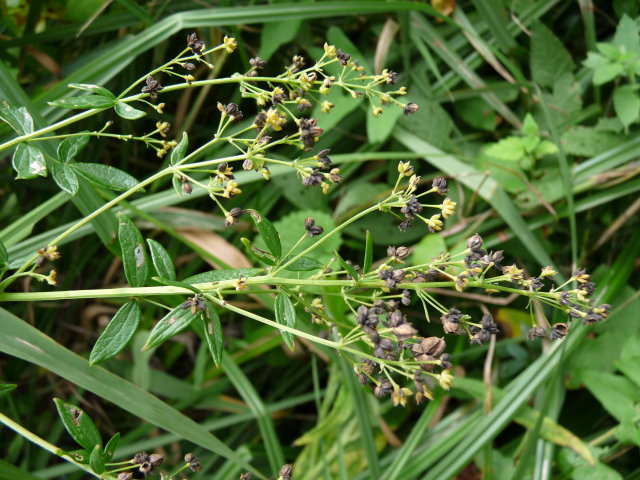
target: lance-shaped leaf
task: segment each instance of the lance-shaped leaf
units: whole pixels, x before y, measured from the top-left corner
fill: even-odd
[[[207,301],[205,315],[201,316],[201,324],[207,344],[213,360],[217,367],[220,363],[224,347],[224,342],[222,328],[219,316],[213,304]]]
[[[12,160],[12,165],[17,173],[17,179],[28,179],[47,175],[47,168],[43,152],[37,147],[28,143],[20,143],[17,147]]]
[[[270,253],[278,260],[282,254],[282,249],[279,235],[273,224],[263,215],[256,211],[250,211],[251,217],[266,245]]]
[[[0,384],[0,397],[2,397],[8,394],[16,388],[18,386],[15,384]]]
[[[55,160],[51,160],[50,166],[52,177],[57,185],[63,190],[71,195],[75,195],[79,188],[79,181],[77,176],[72,167],[64,163],[59,162]]]
[[[102,474],[105,470],[105,463],[104,456],[101,445],[96,445],[91,452],[89,459],[89,465],[95,473]]]
[[[280,292],[276,297],[274,305],[276,321],[280,324],[291,328],[295,328],[296,320],[295,308],[289,297],[284,293]],[[293,351],[294,349],[294,335],[290,332],[281,330],[280,332],[287,346]]]
[[[160,344],[188,327],[193,320],[200,314],[197,310],[195,314],[189,305],[184,304],[173,309],[155,325],[142,349],[144,352]]]
[[[142,287],[146,283],[149,272],[149,267],[142,234],[130,219],[122,214],[119,219],[118,239],[121,247],[123,264],[126,278],[129,284],[133,287]]]
[[[372,236],[370,230],[366,230],[365,245],[365,252],[362,273],[364,274],[368,273],[371,268],[372,263],[373,259],[373,243]]]
[[[104,361],[113,357],[125,347],[136,331],[141,317],[141,311],[139,305],[134,301],[129,301],[122,306],[114,316],[96,342],[91,352],[89,361],[91,365]]]
[[[164,247],[156,241],[152,239],[147,239],[147,243],[149,247],[153,264],[158,274],[161,278],[174,281],[176,277],[174,266],[170,256]]]
[[[302,256],[287,266],[284,270],[293,271],[308,271],[321,269],[325,266],[313,257],[306,256]],[[294,257],[289,255],[287,258],[283,260],[283,264],[285,264]]]
[[[6,123],[20,135],[28,134],[33,132],[33,119],[25,107],[16,108],[12,106],[5,100],[0,100],[0,119],[4,120]]]
[[[355,268],[341,257],[338,252],[339,251],[334,251],[334,253],[338,261],[341,265],[354,280],[358,280],[359,276]]]
[[[114,108],[115,112],[121,117],[126,119],[133,120],[141,118],[147,115],[146,112],[136,109],[128,104],[123,102],[117,102]]]
[[[113,457],[118,446],[120,439],[120,432],[116,432],[107,443],[104,449],[104,456],[105,462],[110,462]]]
[[[217,282],[227,280],[233,280],[241,277],[246,278],[255,276],[263,272],[263,269],[259,268],[240,268],[236,269],[214,270],[194,275],[183,280],[184,283],[193,284],[212,282]]]
[[[175,148],[171,151],[170,160],[171,165],[175,165],[183,159],[185,155],[188,145],[188,136],[186,132],[184,132],[181,140]]]
[[[89,141],[89,135],[81,135],[64,138],[57,148],[58,159],[62,162],[68,162],[72,160],[85,148]]]
[[[94,163],[72,163],[71,166],[80,174],[92,182],[102,187],[116,191],[125,191],[136,187],[139,183],[137,179],[125,172],[115,167]]]
[[[241,241],[245,247],[248,254],[253,258],[268,265],[272,266],[276,264],[275,258],[268,252],[260,249],[254,246],[252,242],[248,239],[242,236]]]
[[[86,84],[72,83],[67,86],[72,88],[91,92],[98,95],[106,97],[112,100],[116,98],[114,94],[105,88],[101,86],[90,84]]]
[[[115,100],[101,95],[88,95],[84,96],[63,98],[48,102],[51,105],[69,109],[81,109],[104,108],[108,108],[114,105]]]
[[[9,258],[8,253],[4,244],[1,239],[0,242],[0,268],[7,266],[8,266],[9,262]]]
[[[89,452],[93,451],[94,447],[102,444],[102,440],[99,431],[90,417],[80,408],[72,404],[66,402],[58,398],[53,398],[60,417],[67,431],[81,447]]]

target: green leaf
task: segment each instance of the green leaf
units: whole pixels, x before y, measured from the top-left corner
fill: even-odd
[[[630,85],[624,85],[616,88],[613,94],[613,102],[615,111],[617,116],[625,127],[625,128],[637,121],[640,114],[640,99],[634,88]]]
[[[128,282],[133,287],[140,287],[144,286],[147,280],[149,272],[149,267],[145,250],[142,234],[130,219],[124,215],[120,215],[119,221],[118,236],[121,248],[124,271]]]
[[[12,160],[12,165],[17,174],[16,179],[30,179],[39,176],[47,176],[47,168],[43,152],[37,147],[29,143],[20,143],[17,147]]]
[[[96,342],[90,354],[89,363],[92,365],[105,361],[113,357],[121,351],[127,344],[133,336],[137,329],[141,318],[141,311],[137,301],[129,301],[121,307],[111,320]]]
[[[609,373],[592,370],[577,370],[579,377],[585,385],[608,412],[620,422],[627,421],[631,421],[637,414],[634,404],[640,400],[640,393],[634,383],[625,377]]]
[[[5,99],[0,100],[0,119],[4,120],[8,125],[20,135],[28,134],[33,132],[33,119],[27,109],[23,107],[16,108],[10,105]]]
[[[9,262],[9,258],[8,253],[4,244],[1,239],[0,242],[0,267],[7,266],[8,266]]]
[[[84,450],[92,451],[95,446],[103,444],[99,431],[90,417],[80,408],[64,401],[58,398],[54,399],[58,413],[67,431]]]
[[[194,275],[183,280],[184,283],[193,284],[215,282],[238,279],[240,277],[246,278],[255,276],[263,272],[263,269],[259,268],[240,268],[236,269],[214,270]]]
[[[371,232],[367,228],[365,235],[365,251],[362,272],[364,274],[368,273],[371,268],[373,260],[373,242]]]
[[[463,99],[455,102],[454,107],[457,115],[471,126],[477,129],[489,131],[493,131],[496,127],[498,116],[495,111],[485,100],[480,97],[473,97],[475,98]]]
[[[92,449],[89,460],[89,465],[95,473],[102,474],[105,470],[105,461],[103,455],[102,446],[98,444]]]
[[[382,107],[383,109],[382,113],[377,117],[373,116],[370,111],[367,111],[366,119],[367,137],[370,144],[380,144],[386,140],[392,132],[396,124],[401,117],[403,112],[402,108],[394,104],[390,104]]]
[[[260,249],[254,246],[252,242],[248,239],[242,236],[241,241],[245,247],[248,254],[254,259],[267,265],[272,266],[276,265],[275,257],[268,252]]]
[[[206,315],[201,316],[203,334],[205,338],[214,363],[217,367],[220,365],[221,360],[224,349],[224,340],[222,327],[218,313],[211,302],[207,301],[206,304]]]
[[[532,30],[530,58],[530,65],[533,81],[543,86],[553,86],[556,80],[564,74],[573,71],[574,65],[569,53],[561,41],[541,22],[536,22]]]
[[[635,20],[624,14],[620,20],[613,39],[613,44],[625,47],[626,51],[640,54],[640,35],[638,26]]]
[[[353,266],[346,262],[340,255],[337,250],[334,253],[334,254],[336,258],[342,267],[353,279],[357,281],[359,277],[358,273]]]
[[[604,65],[599,66],[594,70],[593,79],[593,84],[597,86],[602,85],[614,79],[619,75],[623,73],[624,69],[624,65],[617,63],[609,63]]]
[[[433,258],[444,252],[447,252],[447,247],[443,237],[438,234],[426,234],[415,247],[411,257],[411,264],[416,265],[427,264],[431,262]]]
[[[285,270],[292,271],[309,271],[321,269],[325,266],[323,264],[314,258],[309,256],[302,256],[293,262],[285,268]],[[282,261],[283,265],[294,256],[289,256]]]
[[[249,213],[251,213],[251,217],[267,247],[268,251],[277,259],[280,259],[282,252],[280,237],[278,232],[272,223],[264,216],[254,210]]]
[[[296,325],[296,319],[295,308],[288,295],[282,292],[280,292],[276,297],[274,306],[276,322],[294,329]],[[294,349],[294,335],[290,332],[281,330],[280,332],[287,346],[293,351]]]
[[[185,157],[186,151],[188,147],[188,136],[186,132],[183,132],[182,139],[174,149],[172,149],[170,156],[170,164],[175,165],[181,161]]]
[[[151,331],[147,340],[142,350],[146,351],[161,344],[165,341],[188,327],[199,313],[192,313],[190,306],[183,308],[184,304],[173,309],[158,322]]]
[[[484,153],[489,156],[497,159],[509,161],[519,161],[525,154],[525,148],[521,138],[511,136],[503,139],[496,143],[491,144],[485,148]]]
[[[71,97],[67,97],[48,102],[51,105],[69,109],[91,109],[96,108],[101,109],[108,108],[114,105],[114,100],[101,95],[85,95],[87,96]]]
[[[87,145],[90,139],[90,135],[81,135],[77,136],[66,137],[59,145],[57,149],[58,159],[61,162],[68,162],[74,159]]]
[[[128,104],[123,102],[118,101],[115,105],[114,109],[117,114],[121,117],[126,119],[133,120],[141,118],[147,115],[147,113],[143,111],[136,109]]]
[[[177,280],[173,263],[168,253],[164,247],[156,241],[152,239],[147,239],[147,241],[153,264],[159,276],[162,278],[170,280]]]
[[[53,159],[50,163],[51,173],[52,177],[57,185],[63,190],[71,195],[75,195],[79,188],[79,182],[75,172],[71,166]]]
[[[86,84],[72,83],[67,86],[71,88],[87,91],[94,93],[94,94],[102,96],[112,100],[116,99],[115,95],[105,88],[101,86],[90,84]]]
[[[529,137],[538,137],[539,133],[539,128],[535,120],[531,114],[527,113],[524,119],[523,124],[521,130],[523,134]]]
[[[578,126],[564,132],[561,138],[561,142],[565,152],[574,155],[589,157],[593,157],[613,149],[624,142],[625,138],[621,135],[607,131],[599,131],[591,127]]]
[[[138,185],[139,181],[127,173],[115,167],[94,163],[72,163],[71,165],[76,171],[89,180],[99,186],[116,191],[125,191],[134,188]]]
[[[275,52],[283,45],[289,42],[295,38],[302,22],[299,20],[293,21],[272,22],[264,24],[261,33],[259,55],[263,60],[268,61]]]
[[[120,433],[116,432],[110,439],[107,443],[104,449],[104,454],[105,462],[110,462],[113,457],[118,446],[120,439]]]
[[[7,395],[14,390],[17,386],[16,384],[0,384],[0,397],[6,396]]]

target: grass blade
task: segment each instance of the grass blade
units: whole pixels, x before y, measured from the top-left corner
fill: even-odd
[[[246,403],[253,414],[258,424],[263,440],[271,471],[276,472],[285,464],[284,454],[273,423],[271,417],[258,393],[247,377],[244,373],[227,353],[223,353],[221,364],[229,379]]]

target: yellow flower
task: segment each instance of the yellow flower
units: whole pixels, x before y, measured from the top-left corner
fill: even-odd
[[[233,53],[237,47],[237,43],[235,39],[236,38],[225,36],[223,40],[224,45],[225,49],[228,53]]]
[[[541,272],[540,277],[554,276],[558,273],[550,266],[547,266],[543,268]]]
[[[274,108],[270,108],[266,113],[266,123],[270,126],[276,131],[282,130],[282,126],[286,123],[286,119],[278,114],[278,110]]]
[[[334,58],[336,55],[336,48],[334,45],[330,45],[326,43],[324,44],[324,48],[325,54],[327,54],[330,58]]]
[[[445,198],[441,206],[442,211],[442,215],[445,219],[454,214],[457,203],[453,201],[449,198]]]
[[[444,369],[440,374],[438,378],[441,387],[446,390],[449,390],[451,386],[454,377],[453,377],[448,369]]]
[[[377,107],[373,108],[373,115],[374,117],[378,117],[382,112],[383,111],[381,107]]]
[[[236,181],[232,180],[233,181],[229,181],[225,187],[224,191],[222,195],[226,198],[230,198],[233,196],[241,193],[241,189],[239,187],[238,189],[238,184]]]
[[[440,219],[440,214],[436,214],[432,216],[426,221],[426,222],[430,229],[434,231],[438,231],[442,230],[443,224],[443,223]]]
[[[405,387],[401,388],[396,387],[392,393],[391,396],[394,407],[399,405],[406,406],[407,401],[407,397],[411,395],[412,393],[410,389]]]
[[[57,275],[57,271],[55,270],[51,270],[48,276],[44,277],[44,279],[48,284],[52,286],[56,286]]]
[[[397,169],[400,174],[404,176],[411,176],[415,173],[414,172],[413,168],[410,162],[399,162]]]
[[[334,106],[334,104],[328,101],[323,101],[321,105],[321,112],[324,113],[329,113],[330,111]]]

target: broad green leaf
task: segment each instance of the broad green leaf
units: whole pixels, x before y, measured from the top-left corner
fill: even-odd
[[[116,191],[125,191],[135,188],[139,182],[134,177],[123,171],[114,167],[96,163],[72,163],[71,166],[80,174],[92,182],[102,187]]]
[[[635,20],[624,14],[620,20],[613,39],[613,44],[625,47],[626,51],[640,54],[640,37],[638,25]]]
[[[183,280],[184,283],[193,284],[213,282],[238,279],[239,277],[246,278],[255,276],[263,272],[263,269],[259,268],[241,268],[237,269],[214,270],[194,275]]]
[[[110,439],[107,443],[104,449],[104,453],[105,461],[108,462],[112,459],[118,446],[120,439],[120,433],[116,432]]]
[[[463,99],[455,102],[454,106],[457,116],[473,127],[480,130],[493,131],[496,127],[498,119],[494,109],[481,97],[473,97],[475,98]]]
[[[264,24],[261,33],[259,55],[263,60],[268,61],[275,52],[283,45],[289,42],[295,38],[302,22],[299,20],[293,21],[272,22]]]
[[[280,292],[276,297],[274,305],[275,312],[275,316],[277,323],[293,328],[296,326],[296,319],[295,308],[288,295],[282,292]],[[294,335],[289,332],[281,330],[280,332],[287,346],[293,351],[294,349]]]
[[[118,101],[115,105],[114,109],[117,114],[121,117],[126,119],[133,120],[141,118],[147,115],[147,113],[143,111],[136,109],[128,104],[123,102]]]
[[[447,252],[447,247],[443,237],[438,234],[426,234],[415,247],[411,257],[411,265],[419,265],[431,263],[433,258],[444,252]]]
[[[32,133],[34,129],[33,118],[25,107],[16,108],[10,105],[6,100],[2,99],[0,102],[0,119],[4,120],[8,125],[20,135]]]
[[[594,157],[607,151],[611,150],[624,142],[626,138],[621,135],[607,131],[600,131],[590,127],[578,126],[564,132],[561,138],[561,142],[565,152],[574,155],[589,157]]]
[[[75,136],[68,137],[62,140],[57,149],[58,159],[61,162],[68,162],[74,159],[87,145],[90,139],[90,135],[81,135]]]
[[[115,101],[115,95],[105,88],[101,86],[91,84],[87,84],[71,83],[67,87],[81,90],[88,91],[93,93],[110,99]]]
[[[156,324],[150,333],[148,338],[142,350],[146,351],[154,347],[159,345],[165,341],[188,327],[190,324],[200,313],[192,313],[191,308],[183,304],[173,309]]]
[[[80,408],[64,401],[58,398],[53,398],[60,417],[67,431],[83,449],[91,452],[95,446],[102,444],[102,440],[99,432],[92,419]]]
[[[108,360],[124,349],[136,331],[141,317],[141,311],[137,301],[129,301],[121,307],[111,320],[96,342],[90,354],[89,363],[93,365]]]
[[[363,265],[362,269],[362,273],[364,274],[368,273],[371,268],[373,260],[373,242],[371,232],[367,228],[365,235],[365,249]]]
[[[175,268],[171,259],[168,253],[164,247],[156,241],[152,239],[147,239],[147,241],[153,264],[159,276],[162,278],[170,280],[176,280]]]
[[[624,69],[623,65],[618,63],[609,63],[597,67],[594,71],[593,78],[593,83],[597,86],[602,85],[614,79],[619,75],[623,73]]]
[[[308,271],[317,270],[322,268],[325,266],[314,258],[309,256],[302,256],[287,266],[285,270],[294,271]],[[294,256],[289,256],[281,262],[284,264]]]
[[[89,459],[89,465],[95,473],[102,474],[105,470],[105,461],[103,455],[102,446],[98,444],[92,449]]]
[[[373,204],[377,201],[385,198],[391,189],[391,186],[383,183],[375,183],[361,182],[363,183],[352,184],[349,188],[345,189],[344,195],[340,199],[334,211],[334,218],[340,219],[343,218],[356,210],[360,210]]]
[[[170,156],[170,161],[171,165],[175,165],[182,161],[185,156],[188,145],[188,136],[186,132],[183,132],[182,139],[174,149],[172,149]]]
[[[128,283],[133,287],[140,287],[144,286],[147,280],[149,272],[149,267],[142,234],[130,219],[124,215],[120,215],[119,220],[118,238],[120,243],[124,270]]]
[[[640,114],[640,99],[634,88],[630,85],[623,85],[615,89],[613,95],[613,102],[615,111],[617,116],[625,127],[625,128],[637,121]]]
[[[367,110],[366,122],[367,134],[367,138],[370,144],[381,144],[389,137],[398,121],[402,116],[403,112],[402,108],[394,104],[390,104],[382,107],[382,113],[376,118],[371,112]]]
[[[525,147],[521,138],[517,137],[507,137],[497,142],[490,145],[484,149],[484,153],[489,156],[497,159],[516,162],[521,159],[525,154]]]
[[[523,134],[529,137],[538,137],[539,133],[539,128],[535,120],[531,114],[527,113],[524,118],[522,128],[521,130]]]
[[[16,384],[0,384],[0,397],[6,396],[8,394],[14,390],[17,386]]]
[[[551,87],[559,77],[568,72],[573,71],[574,65],[569,53],[561,41],[541,22],[536,22],[532,30],[531,40],[530,61],[530,65],[533,81],[543,86]]]
[[[29,143],[20,143],[15,150],[12,161],[12,165],[17,174],[16,179],[30,179],[39,176],[47,176],[47,168],[43,152],[37,147]]]
[[[282,248],[279,233],[271,222],[267,218],[256,211],[251,211],[251,217],[270,253],[278,260],[282,254]]]
[[[101,95],[85,95],[87,96],[71,97],[67,97],[48,102],[51,105],[68,109],[91,109],[95,108],[100,109],[108,108],[114,105],[114,100]]]
[[[358,273],[353,266],[346,262],[340,255],[337,250],[334,253],[334,254],[336,258],[342,267],[353,279],[357,281],[359,277]]]
[[[71,195],[75,195],[79,188],[79,182],[75,172],[71,166],[56,160],[51,160],[50,164],[51,175],[56,184],[63,190]]]
[[[611,415],[619,421],[631,421],[637,414],[634,404],[640,400],[640,393],[636,385],[631,381],[625,377],[609,373],[592,370],[577,370],[577,373],[582,381],[594,396]]]
[[[220,365],[221,360],[224,349],[224,340],[222,327],[218,313],[211,302],[207,301],[206,304],[206,314],[201,316],[201,324],[204,336],[213,360],[216,366]]]

